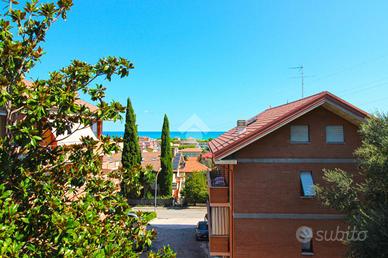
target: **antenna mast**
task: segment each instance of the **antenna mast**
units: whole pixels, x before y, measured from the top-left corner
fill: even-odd
[[[302,99],[304,96],[304,66],[302,65],[295,67],[290,67],[290,69],[297,69],[299,71],[301,80],[301,87]]]

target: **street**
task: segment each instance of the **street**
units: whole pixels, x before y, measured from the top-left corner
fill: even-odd
[[[180,209],[176,208],[171,208],[157,207],[157,218],[150,222],[151,226],[157,230],[158,236],[156,240],[154,241],[152,249],[155,250],[160,248],[165,245],[170,245],[177,254],[177,258],[197,258],[208,257],[208,241],[195,241],[195,227],[198,221],[203,220],[206,213],[206,207],[192,207]],[[137,207],[133,209],[138,209],[144,211],[153,211],[153,207]]]

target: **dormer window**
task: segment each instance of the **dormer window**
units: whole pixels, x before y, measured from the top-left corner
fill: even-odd
[[[309,132],[309,126],[307,125],[292,125],[291,128],[291,132],[290,139],[291,143],[307,143],[310,141]]]

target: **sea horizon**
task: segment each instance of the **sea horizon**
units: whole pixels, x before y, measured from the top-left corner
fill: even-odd
[[[193,131],[184,132],[176,131],[171,131],[170,133],[170,137],[173,138],[178,138],[182,139],[193,138],[199,140],[205,140],[217,138],[219,136],[225,132],[221,131],[211,131],[207,132]],[[160,139],[161,137],[161,131],[140,131],[139,130],[138,135],[142,137],[149,137],[155,139]],[[103,135],[113,137],[123,137],[124,133],[124,131],[103,131]]]

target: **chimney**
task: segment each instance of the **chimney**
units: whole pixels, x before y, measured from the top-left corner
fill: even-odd
[[[247,121],[245,120],[237,120],[237,132],[240,134],[244,132],[245,132],[247,124]]]

